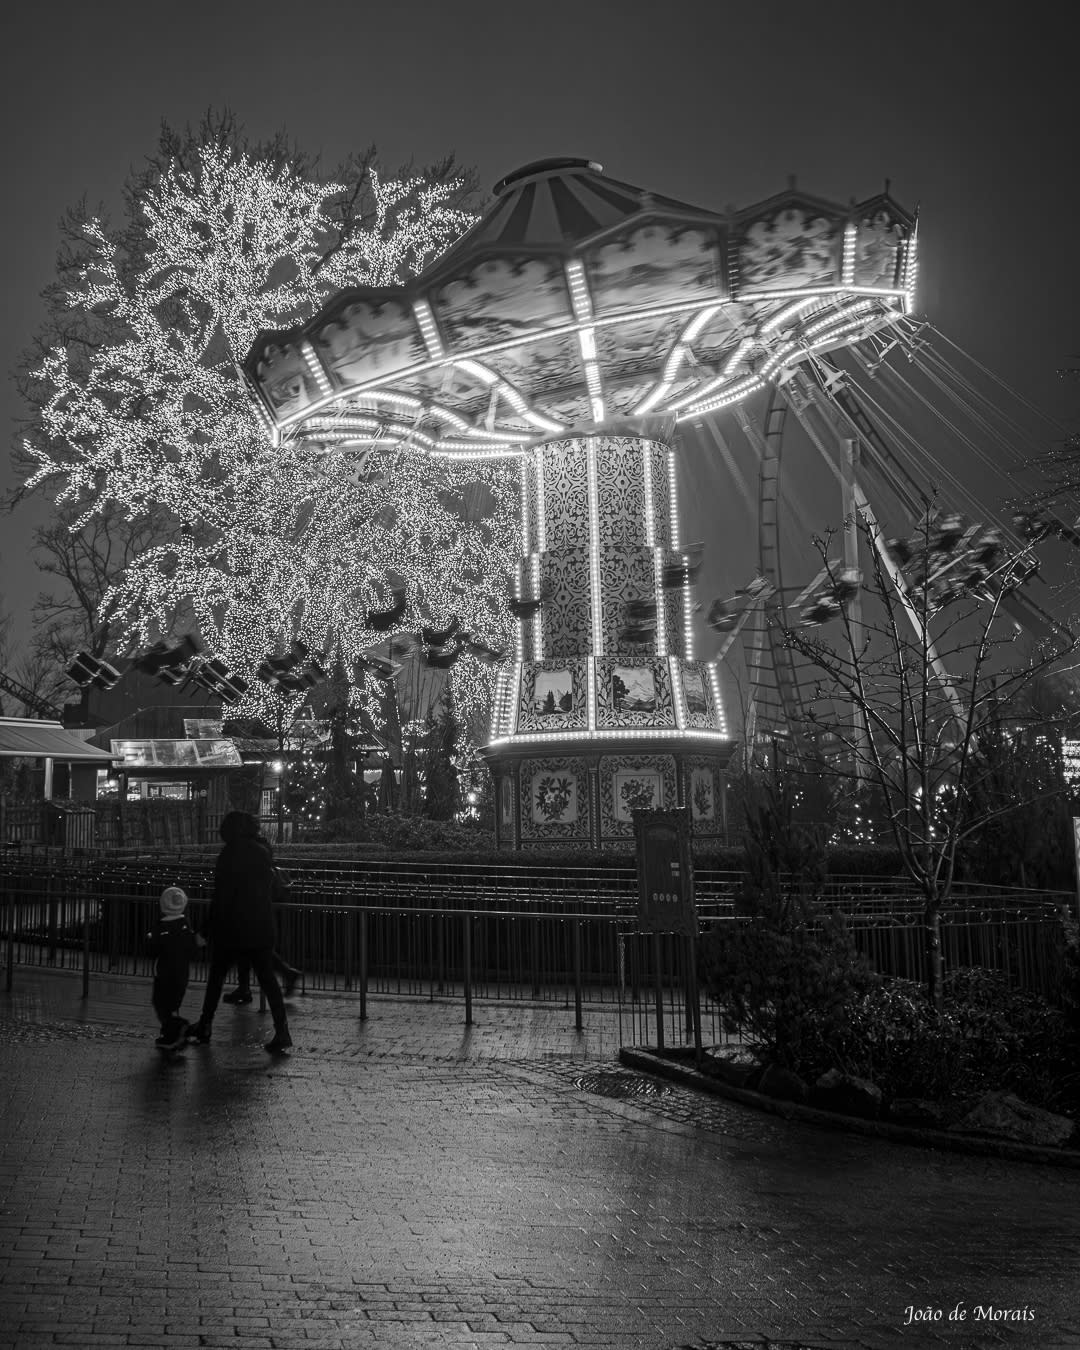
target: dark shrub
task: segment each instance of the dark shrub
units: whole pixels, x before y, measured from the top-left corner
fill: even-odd
[[[907,1097],[946,1100],[952,1096],[964,1064],[964,1051],[952,1020],[937,1017],[927,999],[924,986],[914,981],[889,979],[863,993],[848,1006],[846,1024],[837,1031],[831,1045],[837,1061],[846,1071],[876,1082],[888,1099]]]
[[[703,980],[725,1017],[764,1058],[792,1070],[808,1081],[835,1063],[829,1045],[845,1026],[851,1002],[878,982],[866,959],[858,952],[841,916],[826,914],[819,901],[826,879],[825,852],[821,832],[795,822],[792,797],[778,780],[766,786],[748,806],[743,879],[735,895],[736,921],[715,926],[701,941]]]
[[[827,1012],[819,1019],[832,1037],[831,1048],[842,1068],[876,1082],[888,1100],[915,1097],[956,1105],[970,1103],[988,1091],[1009,1090],[1031,1104],[1075,1116],[1080,1108],[1080,1039],[1068,1026],[1065,1015],[1033,993],[1010,989],[1002,976],[980,968],[964,968],[946,978],[944,1014],[936,1016],[920,983],[889,978],[849,1005],[845,1024],[838,1028]],[[811,1024],[819,1020],[816,1010],[807,1019]]]
[[[1080,1107],[1080,1037],[1065,1012],[1034,993],[1010,988],[1002,974],[980,968],[962,968],[948,976],[945,983],[946,1014],[954,1024],[965,1049],[964,1083],[972,1093],[1006,1089],[1035,1105],[1074,1114]]]
[[[833,1048],[850,1022],[852,1005],[879,980],[856,948],[841,918],[835,915],[780,925],[773,914],[760,914],[718,926],[700,940],[705,985],[732,1029],[737,1029],[762,1059],[781,1064],[809,1081],[839,1063]]]

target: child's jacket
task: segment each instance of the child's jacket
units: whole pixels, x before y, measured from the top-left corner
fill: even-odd
[[[190,961],[198,951],[196,937],[190,926],[186,914],[165,921],[160,915],[156,918],[154,929],[148,936],[148,953],[156,958],[156,969],[158,973],[186,971]]]

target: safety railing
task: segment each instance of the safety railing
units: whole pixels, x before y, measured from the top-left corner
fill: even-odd
[[[573,1003],[580,1018],[589,1004],[651,1009],[658,980],[669,1015],[678,1022],[690,982],[682,943],[665,937],[657,945],[636,930],[636,884],[631,869],[570,869],[543,878],[536,869],[472,869],[383,864],[379,869],[342,867],[292,872],[293,898],[278,910],[279,949],[304,971],[307,988],[355,993],[363,1000],[368,992],[454,999],[494,999]],[[85,993],[92,974],[148,976],[152,971],[146,940],[163,886],[179,882],[190,893],[192,918],[199,923],[213,879],[206,863],[138,862],[0,859],[0,927],[9,988],[17,965],[38,965],[81,973]],[[946,970],[974,964],[1002,972],[1013,984],[1057,998],[1064,978],[1060,897],[998,891],[958,894],[941,927]],[[853,896],[850,888],[832,900],[845,914],[856,942],[882,973],[921,979],[925,941],[918,898],[908,894]],[[698,877],[698,916],[703,933],[734,920],[729,874]],[[719,1037],[717,1019],[706,1003],[706,1017]]]
[[[687,956],[679,939],[664,937],[656,941],[636,931],[631,913],[608,910],[470,908],[438,906],[407,907],[342,901],[323,905],[293,901],[277,906],[278,950],[303,971],[303,991],[352,994],[364,1018],[369,995],[404,995],[458,1003],[471,1023],[473,1000],[533,1002],[573,1008],[577,1028],[583,1028],[589,1012],[618,1013],[623,1043],[656,1042],[658,1016],[668,1044],[692,1044],[695,1029],[687,989]],[[0,917],[7,988],[12,988],[18,970],[31,966],[70,972],[89,997],[92,976],[150,978],[153,967],[147,939],[158,907],[158,888],[145,887],[136,895],[124,889],[121,876],[106,880],[87,869],[38,869],[33,875],[0,868],[3,890]],[[701,1016],[706,1043],[718,1044],[726,1037],[716,1010],[707,1004]],[[207,902],[196,900],[190,905],[193,924],[200,925]],[[206,976],[205,957],[195,960],[191,977],[197,982]]]

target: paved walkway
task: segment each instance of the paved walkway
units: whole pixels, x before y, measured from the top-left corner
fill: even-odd
[[[921,1150],[785,1122],[617,1067],[618,1019],[587,1008],[585,1033],[574,1032],[572,1009],[477,1003],[473,1029],[462,1027],[462,1006],[374,997],[363,1025],[350,997],[317,994],[293,1001],[294,1054],[272,1062],[261,1049],[269,1021],[254,1008],[220,1010],[212,1043],[166,1061],[153,1049],[147,983],[94,980],[85,1005],[79,976],[16,970],[14,993],[0,995],[0,1082],[4,1086],[0,1167],[0,1347],[227,1347],[231,1350],[587,1346],[642,1350],[766,1343],[835,1348],[1028,1346],[1056,1350],[1080,1348],[1080,1172]],[[940,1310],[942,1321],[906,1323],[908,1308]],[[1028,1312],[1028,1321],[987,1320],[978,1310]]]

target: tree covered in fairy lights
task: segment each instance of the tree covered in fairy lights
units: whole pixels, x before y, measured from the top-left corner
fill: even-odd
[[[393,587],[404,585],[409,605],[395,632],[461,619],[462,626],[498,649],[511,639],[504,598],[515,545],[516,478],[507,466],[437,462],[407,445],[358,459],[346,453],[319,455],[293,442],[271,448],[237,369],[258,330],[302,323],[332,292],[351,284],[387,285],[405,280],[444,250],[474,219],[463,207],[470,187],[447,161],[422,174],[384,179],[370,150],[352,158],[331,181],[282,139],[251,147],[227,114],[185,135],[164,131],[161,152],[128,186],[124,221],[117,228],[92,215],[68,230],[60,272],[64,285],[49,295],[49,317],[22,383],[32,414],[19,457],[26,472],[25,491],[49,490],[69,531],[88,531],[107,518],[135,531],[151,518],[156,528],[101,588],[98,616],[116,656],[187,630],[252,685],[237,715],[264,715],[280,699],[253,677],[260,660],[301,640],[320,658],[352,670],[359,654],[394,635],[369,628],[367,614],[387,607]],[[491,672],[466,653],[454,667],[455,700],[465,719],[487,701]],[[304,695],[283,696],[290,717]],[[369,709],[376,716],[380,700],[369,690]]]

